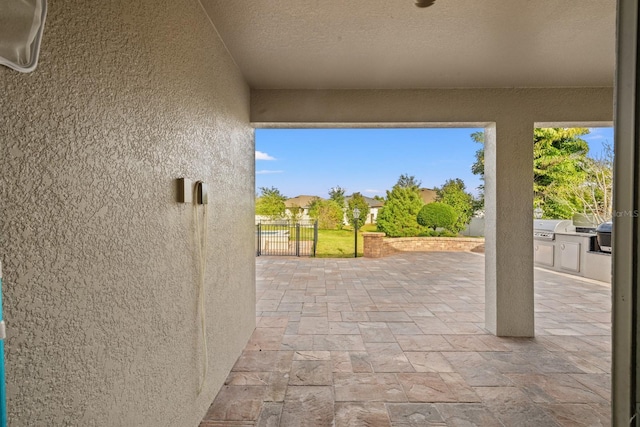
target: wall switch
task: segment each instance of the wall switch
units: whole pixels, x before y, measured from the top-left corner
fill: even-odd
[[[193,201],[192,185],[192,181],[188,179],[184,178],[177,178],[177,203],[192,203]]]
[[[200,181],[196,183],[197,187],[197,203],[200,204],[208,204],[208,188],[207,184],[204,183]]]

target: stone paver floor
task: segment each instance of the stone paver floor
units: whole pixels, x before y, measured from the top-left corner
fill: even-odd
[[[411,253],[376,259],[257,258],[257,328],[209,410],[200,427],[227,426],[517,426],[591,426],[610,425],[610,370],[611,358],[610,317],[611,299],[608,285],[539,270],[535,271],[536,339],[498,338],[484,331],[484,257],[473,253]]]

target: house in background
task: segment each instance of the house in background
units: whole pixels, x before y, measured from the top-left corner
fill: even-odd
[[[421,188],[419,191],[422,199],[425,204],[431,203],[436,201],[437,197],[437,191],[434,189],[425,188]]]
[[[324,200],[324,199],[318,196],[306,195],[301,195],[287,199],[285,202],[285,214],[287,218],[303,220],[308,220],[312,219],[309,215],[309,209],[312,202],[317,199]],[[379,209],[384,206],[384,202],[376,199],[363,196],[369,207],[369,214],[367,215],[366,224],[372,224],[376,222]],[[346,213],[348,202],[351,198],[351,196],[345,197],[345,205],[343,209]],[[344,220],[344,224],[347,225],[348,221],[345,212]]]
[[[287,199],[285,202],[285,214],[287,218],[301,220],[310,220],[309,213],[309,209],[312,202],[316,199],[323,199],[317,196],[305,195],[300,195],[295,197]]]
[[[369,206],[369,214],[367,220],[364,222],[367,224],[373,224],[377,222],[377,216],[380,208],[384,207],[384,201],[379,200],[363,196],[365,200]]]
[[[375,224],[377,220],[377,216],[380,208],[384,207],[384,202],[370,197],[362,196],[367,203],[369,207],[369,212],[365,220],[365,224]],[[348,203],[352,196],[345,197],[345,210]],[[349,224],[345,213],[344,221],[345,225]]]

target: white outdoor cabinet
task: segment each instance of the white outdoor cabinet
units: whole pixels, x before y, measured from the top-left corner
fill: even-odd
[[[574,242],[561,241],[557,243],[559,247],[560,268],[564,270],[568,270],[572,272],[581,272],[581,263],[580,265],[581,258],[580,254],[581,248],[581,244]]]
[[[534,263],[544,266],[553,267],[554,265],[554,246],[553,242],[545,242],[536,240],[534,243]]]

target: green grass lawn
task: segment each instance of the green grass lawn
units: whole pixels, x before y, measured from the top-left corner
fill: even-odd
[[[367,224],[363,226],[362,226],[360,230],[362,232],[377,232],[377,225],[375,224]]]
[[[316,252],[316,257],[329,258],[339,258],[354,257],[354,231],[345,229],[343,230],[318,230],[318,240]],[[358,233],[358,256],[362,256],[363,252],[363,241],[361,233]]]
[[[342,230],[328,230],[318,229],[318,240],[316,250],[316,257],[329,258],[345,258],[354,257],[354,232],[352,227],[345,226]],[[367,224],[361,228],[358,234],[358,257],[363,256],[363,241],[362,232],[376,231],[376,224]],[[313,228],[307,227],[300,227],[300,237],[301,241],[308,241],[313,239]],[[290,242],[294,242],[296,237],[296,227],[289,227]],[[263,231],[267,232],[273,229],[266,225]],[[275,229],[287,231],[287,228],[276,227]]]
[[[341,258],[354,257],[354,230],[346,227],[341,230],[318,230],[318,240],[316,252],[316,257],[331,258]],[[376,231],[376,225],[369,224],[362,227],[358,235],[358,257],[363,256],[363,243],[362,232]]]

